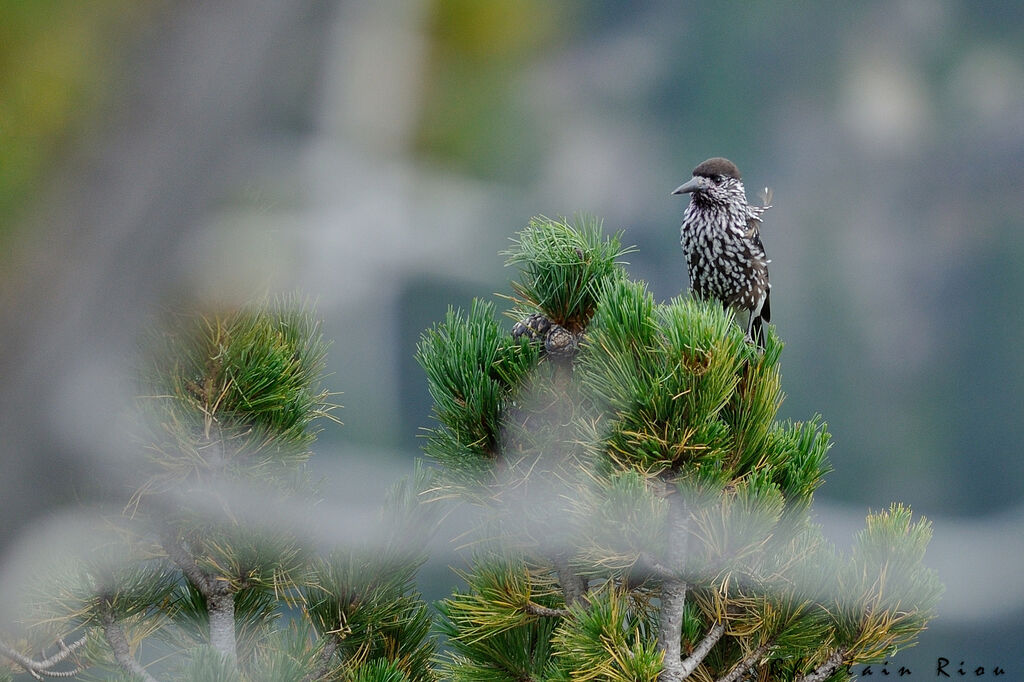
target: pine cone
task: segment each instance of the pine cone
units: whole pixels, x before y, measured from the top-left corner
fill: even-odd
[[[538,313],[534,313],[525,318],[525,319],[515,323],[512,330],[512,335],[514,339],[518,339],[525,335],[532,341],[542,340],[546,337],[551,326],[551,322],[542,314]]]
[[[575,356],[578,351],[579,346],[577,337],[565,328],[556,324],[552,324],[544,342],[545,351],[550,355],[557,357],[570,357]]]

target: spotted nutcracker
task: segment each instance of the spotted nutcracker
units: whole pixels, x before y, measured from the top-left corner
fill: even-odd
[[[703,162],[693,170],[693,178],[674,190],[673,194],[691,194],[691,200],[685,211],[681,231],[681,242],[686,260],[692,293],[702,299],[714,298],[738,314],[746,314],[745,328],[748,339],[764,347],[764,332],[762,324],[770,321],[768,262],[759,234],[762,213],[769,207],[748,205],[739,170],[731,161],[716,156]]]

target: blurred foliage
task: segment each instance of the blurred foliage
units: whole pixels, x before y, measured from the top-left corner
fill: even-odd
[[[149,364],[143,369],[143,396],[138,399],[140,412],[150,420],[144,449],[152,466],[137,496],[173,488],[186,480],[199,481],[225,473],[276,486],[302,485],[301,476],[318,428],[314,423],[321,419],[336,420],[331,413],[337,406],[329,401],[330,394],[321,385],[328,345],[320,330],[321,323],[312,317],[303,300],[284,298],[258,306],[206,316],[179,316],[167,321],[163,328],[151,332]]]
[[[315,516],[316,494],[303,475],[321,421],[332,421],[330,395],[322,386],[327,344],[320,333],[321,323],[302,299],[283,297],[232,310],[170,316],[151,332],[140,383],[147,394],[138,398],[140,455],[133,464],[139,487],[120,518],[110,520],[110,537],[80,553],[57,557],[40,576],[25,621],[32,643],[21,633],[0,632],[0,665],[38,669],[50,677],[68,677],[66,666],[139,675],[140,665],[152,668],[158,679],[297,682],[314,679],[396,682],[432,682],[435,650],[429,608],[414,586],[438,514],[420,507],[421,493],[431,485],[431,473],[422,467],[384,496],[378,522],[367,522],[362,543],[319,551],[305,535],[305,521]],[[31,659],[28,652],[74,638],[81,642],[62,649],[60,660]],[[303,522],[281,522],[292,507],[302,514]],[[251,499],[258,498],[260,517],[245,512]]]
[[[527,151],[536,147],[538,130],[528,113],[529,101],[521,92],[522,67],[559,43],[565,32],[565,3],[540,0],[514,0],[507,2],[477,2],[473,0],[433,0],[429,5],[430,50],[416,142],[417,151],[430,158],[472,175],[508,181],[521,178],[535,160]]]
[[[144,20],[154,4],[153,0],[97,0],[91,3],[72,0],[5,0],[0,6],[0,131],[0,214],[6,217],[0,224],[0,240],[7,238],[22,212],[31,204],[44,177],[75,135],[82,132],[91,118],[98,113],[118,74],[114,67],[125,37],[133,26]]]

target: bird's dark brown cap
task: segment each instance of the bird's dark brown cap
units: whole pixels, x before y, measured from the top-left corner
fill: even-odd
[[[714,157],[706,160],[698,165],[693,171],[693,175],[707,177],[726,176],[731,177],[737,180],[741,179],[741,175],[736,165],[727,159],[720,157]]]

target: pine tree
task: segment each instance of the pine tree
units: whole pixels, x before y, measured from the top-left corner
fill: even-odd
[[[435,679],[430,663],[435,654],[428,608],[413,586],[433,520],[419,508],[419,491],[427,485],[423,470],[390,492],[373,546],[339,547],[324,553],[302,530],[302,520],[316,518],[315,495],[305,468],[319,423],[333,419],[330,396],[321,386],[326,348],[318,324],[304,304],[284,299],[223,314],[177,317],[157,329],[148,344],[138,412],[141,416],[134,466],[137,485],[124,510],[87,556],[63,562],[57,574],[42,577],[26,633],[4,635],[0,649],[12,672],[25,672],[37,679],[205,680],[231,682],[338,680],[349,682],[428,682]],[[58,642],[52,655],[32,656],[48,642]],[[300,519],[275,519],[278,510],[292,510]]]
[[[512,333],[498,321],[493,304],[477,300],[468,311],[450,310],[445,320],[424,334],[416,355],[426,374],[438,424],[429,431],[424,451],[441,469],[435,497],[458,500],[480,513],[481,523],[464,586],[441,604],[442,629],[450,641],[442,662],[446,676],[455,681],[591,680],[630,681],[845,680],[849,665],[877,661],[915,642],[942,591],[934,573],[921,565],[931,526],[899,504],[869,515],[849,554],[835,551],[812,520],[811,499],[828,469],[829,432],[819,417],[796,423],[775,419],[782,401],[779,338],[770,330],[762,353],[745,342],[742,331],[719,305],[680,297],[658,304],[642,282],[631,281],[623,268],[620,235],[604,237],[596,220],[584,217],[570,222],[539,217],[517,236],[507,261],[522,271],[511,296]]]
[[[522,271],[510,297],[511,332],[498,320],[492,303],[478,301],[424,333],[417,355],[427,374],[438,423],[427,435],[425,450],[439,470],[421,470],[389,494],[373,543],[322,550],[294,521],[273,515],[279,509],[313,519],[315,494],[305,467],[320,423],[332,419],[330,397],[320,386],[326,347],[308,310],[292,301],[264,304],[232,313],[177,318],[153,337],[139,402],[134,492],[86,557],[54,562],[54,574],[42,576],[25,633],[0,632],[1,677],[146,680],[428,682],[442,677],[456,681],[541,680],[844,680],[849,665],[880,660],[913,643],[931,616],[942,587],[922,562],[931,527],[900,504],[870,515],[848,553],[836,552],[813,522],[811,499],[828,469],[829,433],[817,416],[801,423],[779,421],[781,342],[770,330],[763,352],[745,343],[742,332],[721,307],[680,297],[661,305],[623,269],[620,236],[604,237],[597,221],[536,219],[516,239],[507,259]],[[421,506],[426,492],[437,500],[458,500],[481,514],[464,587],[440,604],[439,630],[449,638],[446,652],[436,653],[430,614],[413,583],[441,505]]]

